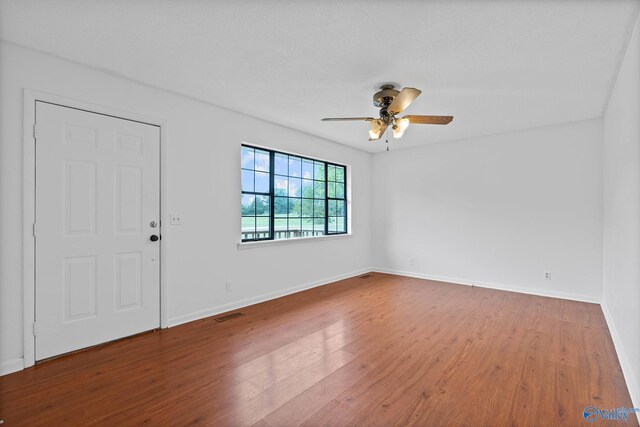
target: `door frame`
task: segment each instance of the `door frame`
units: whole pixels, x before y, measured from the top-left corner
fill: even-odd
[[[36,186],[35,142],[36,102],[40,101],[61,106],[143,123],[160,127],[160,211],[161,231],[165,238],[160,246],[160,328],[168,328],[168,307],[167,263],[169,224],[166,189],[167,176],[166,120],[146,116],[119,109],[91,103],[31,89],[24,89],[23,116],[23,355],[25,368],[35,365],[35,338],[33,327],[35,320],[35,242],[33,226],[35,219]]]

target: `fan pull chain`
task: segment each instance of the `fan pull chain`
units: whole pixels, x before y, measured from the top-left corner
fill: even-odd
[[[388,135],[389,131],[387,127],[386,134],[386,138],[385,136],[386,144],[386,150],[387,152],[391,151],[389,149],[389,144]]]

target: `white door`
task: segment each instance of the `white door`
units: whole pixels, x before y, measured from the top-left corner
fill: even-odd
[[[36,102],[36,324],[35,359],[39,360],[160,327],[160,240],[152,241],[151,235],[159,236],[160,200],[160,133],[156,126],[42,102]]]

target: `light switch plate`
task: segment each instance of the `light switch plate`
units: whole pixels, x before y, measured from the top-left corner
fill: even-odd
[[[181,225],[182,221],[182,219],[181,214],[177,213],[171,213],[170,216],[170,224],[173,225]]]

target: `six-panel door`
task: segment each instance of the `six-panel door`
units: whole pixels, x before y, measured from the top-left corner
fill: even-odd
[[[36,361],[159,327],[160,293],[160,241],[151,242],[150,235],[159,235],[160,203],[160,134],[156,126],[36,101],[36,325]]]

